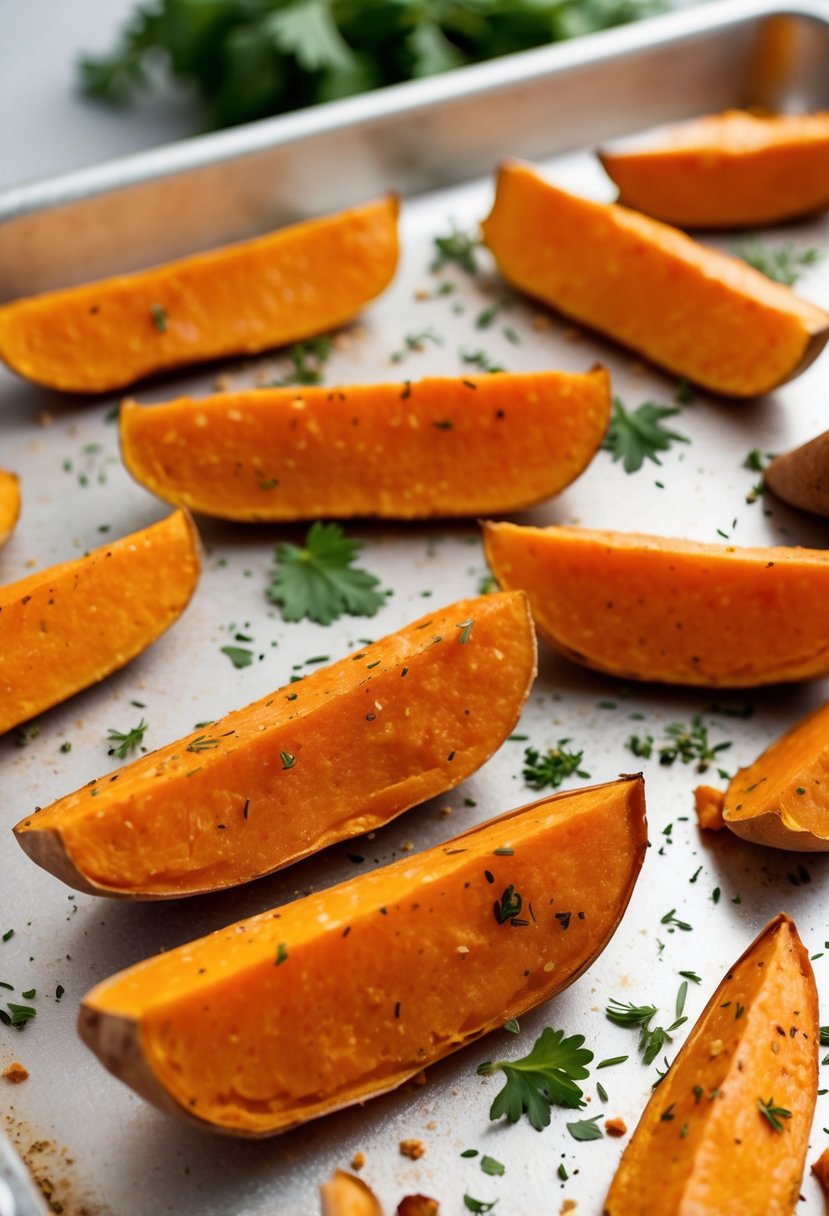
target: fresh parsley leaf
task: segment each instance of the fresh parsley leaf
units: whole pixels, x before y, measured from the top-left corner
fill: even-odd
[[[489,1117],[494,1121],[504,1116],[512,1123],[518,1122],[522,1113],[526,1113],[532,1126],[539,1131],[550,1124],[550,1104],[556,1104],[571,1108],[583,1106],[583,1092],[577,1081],[585,1079],[590,1074],[586,1066],[593,1058],[593,1052],[583,1047],[585,1036],[575,1035],[565,1039],[563,1030],[554,1030],[547,1027],[542,1032],[528,1055],[517,1060],[481,1063],[477,1069],[478,1075],[491,1075],[500,1070],[504,1074],[505,1084],[491,1105]]]
[[[793,286],[802,274],[804,270],[820,261],[822,255],[818,249],[812,248],[800,251],[790,244],[771,247],[765,244],[758,238],[751,238],[732,247],[732,253],[770,279],[788,286]]]
[[[21,1028],[29,1021],[36,1017],[36,1009],[32,1007],[9,1002],[7,1006],[10,1020],[9,1023],[11,1026]]]
[[[108,754],[116,756],[121,759],[125,759],[142,745],[145,732],[148,728],[148,724],[142,716],[138,725],[125,733],[110,729],[106,740],[114,745],[108,749]]]
[[[761,1114],[770,1124],[776,1132],[782,1133],[784,1129],[784,1125],[779,1121],[782,1119],[790,1119],[793,1113],[787,1109],[780,1107],[774,1105],[773,1097],[766,1102],[759,1097],[757,1101],[758,1108]]]
[[[481,1170],[486,1174],[490,1176],[501,1176],[505,1174],[505,1166],[499,1161],[488,1155],[484,1155],[481,1159],[480,1164]]]
[[[333,17],[331,5],[323,0],[294,0],[289,6],[277,8],[265,19],[264,28],[279,50],[294,57],[298,66],[311,74],[328,69],[339,71],[349,70],[354,62],[353,52],[343,38]]]
[[[568,738],[559,739],[556,747],[548,749],[543,755],[537,749],[529,747],[525,749],[523,776],[526,783],[533,788],[539,790],[549,787],[554,789],[559,787],[565,778],[574,773],[582,779],[590,778],[589,773],[580,768],[583,758],[583,750],[575,751],[566,751],[566,745],[572,741]]]
[[[688,437],[678,432],[670,430],[662,425],[663,421],[681,412],[678,407],[662,406],[647,401],[630,412],[619,398],[614,398],[613,410],[607,432],[602,445],[603,449],[611,452],[613,461],[623,460],[625,473],[633,473],[641,469],[646,458],[661,466],[657,453],[667,451],[675,442],[690,443]]]
[[[267,598],[281,606],[285,621],[298,621],[304,617],[326,626],[344,614],[356,616],[374,616],[385,601],[385,596],[376,590],[380,580],[367,572],[353,566],[357,553],[364,547],[362,542],[346,538],[343,530],[337,523],[322,523],[318,521],[309,528],[304,549],[292,543],[281,543],[275,550],[277,568],[266,591]]]
[[[242,669],[248,667],[254,662],[254,654],[250,649],[236,646],[229,645],[220,648],[220,652],[229,658],[235,669]]]
[[[591,1141],[603,1138],[603,1133],[601,1129],[598,1125],[598,1120],[603,1116],[600,1114],[591,1118],[575,1122],[571,1122],[566,1124],[567,1129],[575,1140],[580,1141]]]

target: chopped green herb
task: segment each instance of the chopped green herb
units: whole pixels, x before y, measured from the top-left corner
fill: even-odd
[[[784,1125],[779,1121],[782,1119],[790,1119],[792,1116],[792,1112],[784,1108],[775,1106],[772,1097],[766,1102],[759,1097],[757,1101],[758,1108],[761,1114],[769,1123],[776,1132],[782,1133],[784,1129]]]
[[[17,728],[15,738],[16,746],[21,747],[26,747],[40,735],[41,729],[39,723],[30,723]]]
[[[772,247],[765,244],[758,238],[751,238],[733,246],[731,252],[768,278],[791,287],[795,284],[805,269],[814,265],[820,260],[822,255],[817,248],[798,250],[791,244],[781,245]]]
[[[242,669],[251,665],[254,660],[254,655],[251,650],[243,647],[228,645],[220,648],[220,652],[228,657],[235,669]]]
[[[681,405],[687,405],[692,404],[695,400],[693,390],[688,380],[683,377],[678,382],[675,393],[675,401]]]
[[[548,1027],[544,1029],[527,1056],[513,1061],[485,1062],[478,1066],[477,1075],[492,1075],[498,1070],[504,1074],[505,1084],[491,1105],[489,1118],[494,1121],[504,1116],[514,1124],[526,1113],[532,1126],[539,1131],[550,1124],[550,1105],[554,1103],[575,1109],[583,1104],[583,1092],[577,1082],[590,1075],[586,1066],[593,1058],[593,1053],[583,1047],[585,1036],[575,1035],[565,1039],[563,1030],[555,1031]]]
[[[675,914],[676,909],[672,909],[660,919],[660,923],[666,925],[674,927],[683,931],[692,931],[692,924],[678,919]]]
[[[462,1151],[459,1155],[463,1158],[476,1158],[479,1154],[479,1150],[473,1148]]]
[[[150,310],[153,323],[156,331],[163,334],[167,332],[167,327],[168,315],[164,308],[157,304],[153,304]]]
[[[197,753],[218,748],[219,744],[219,740],[202,735],[197,737],[188,744],[186,750],[190,752],[195,752]]]
[[[566,1124],[567,1129],[572,1137],[578,1141],[591,1141],[603,1138],[603,1133],[601,1129],[598,1125],[598,1121],[603,1116],[600,1114],[587,1119],[576,1122],[571,1122]]]
[[[674,416],[681,412],[676,406],[661,406],[651,402],[646,402],[629,412],[620,399],[615,397],[610,422],[602,445],[603,449],[611,452],[613,461],[623,460],[625,472],[631,474],[641,469],[646,458],[661,466],[657,453],[667,451],[675,442],[690,443],[689,437],[668,429],[662,425],[663,420]]]
[[[520,1028],[518,1020],[513,1017],[503,1024],[503,1029],[508,1032],[516,1035],[520,1033]]]
[[[458,641],[462,645],[467,643],[469,639],[474,622],[471,618],[460,623],[456,627],[461,630]]]
[[[559,1164],[557,1171],[559,1178],[563,1181],[567,1181],[569,1177],[568,1173],[565,1166],[563,1164]]]
[[[701,983],[701,978],[694,971],[686,970],[679,971],[680,976],[697,984]]]
[[[559,740],[557,745],[542,755],[536,748],[525,748],[523,776],[526,783],[533,788],[539,790],[547,787],[558,788],[566,778],[574,773],[583,780],[589,778],[590,774],[580,768],[583,758],[583,751],[567,751],[565,746],[571,742],[571,738],[564,738]]]
[[[476,1199],[467,1193],[464,1196],[464,1204],[467,1209],[474,1213],[488,1213],[494,1208],[498,1201],[487,1202]]]
[[[106,740],[114,745],[108,749],[108,754],[116,756],[121,759],[125,759],[142,745],[144,736],[148,728],[148,724],[142,716],[137,726],[124,733],[110,729]]]
[[[296,756],[285,750],[281,750],[280,755],[283,771],[292,768],[296,763]]]
[[[433,237],[436,254],[430,268],[436,272],[451,262],[471,276],[476,276],[479,270],[476,259],[476,252],[481,246],[481,241],[477,236],[460,230],[452,223],[449,235]]]
[[[597,1070],[617,1065],[627,1061],[629,1058],[628,1054],[627,1055],[619,1056],[607,1058],[599,1062],[596,1066]]]
[[[275,966],[279,966],[287,960],[288,956],[287,946],[284,942],[280,942],[278,945],[275,961]]]
[[[464,364],[477,367],[481,371],[492,374],[504,372],[506,369],[502,366],[491,361],[484,350],[470,351],[461,349],[459,352],[459,357]]]
[[[9,1002],[7,1006],[10,1017],[10,1025],[14,1027],[22,1027],[28,1022],[35,1018],[36,1014],[36,1009],[32,1007]]]
[[[318,336],[293,345],[288,353],[292,366],[285,377],[272,381],[273,386],[278,387],[294,385],[317,385],[323,382],[324,376],[323,369],[331,353],[331,339],[325,336]],[[278,482],[272,484],[261,488],[273,488]]]
[[[13,928],[4,932],[2,936],[2,941],[5,943],[9,941],[14,935],[14,930]],[[821,1042],[823,1042],[823,1038],[821,1038]]]
[[[505,1174],[505,1166],[500,1162],[491,1156],[485,1155],[481,1158],[480,1164],[481,1170],[486,1174],[490,1176],[501,1176]]]

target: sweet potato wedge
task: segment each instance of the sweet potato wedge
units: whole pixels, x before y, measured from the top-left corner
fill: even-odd
[[[18,477],[13,473],[0,469],[0,547],[8,540],[16,525],[20,514],[20,490]]]
[[[632,777],[555,796],[489,821],[439,846],[238,924],[139,964],[100,984],[83,1001],[78,1028],[83,1039],[109,1069],[152,1102],[206,1128],[243,1136],[266,1136],[395,1088],[430,1064],[546,1000],[573,982],[609,942],[628,903],[647,845],[642,778]]]
[[[185,398],[149,408],[126,402],[120,412],[122,456],[131,475],[161,498],[221,518],[250,521],[360,516],[416,518],[514,511],[558,493],[584,470],[603,441],[611,406],[609,377],[603,368],[583,374],[556,372],[428,379],[414,383],[302,389],[290,388],[219,394],[201,401]]]
[[[536,652],[533,627],[524,593],[511,593],[457,602],[200,730],[137,760],[30,816],[15,828],[18,842],[35,861],[81,891],[138,898],[176,897],[224,888],[262,876],[337,841],[372,830],[420,802],[452,788],[478,768],[512,731],[535,676]]]
[[[0,734],[106,677],[146,649],[182,614],[196,586],[200,567],[198,535],[188,514],[180,509],[157,524],[96,549],[83,557],[41,570],[17,582],[0,587]]]
[[[619,189],[619,202],[667,223],[690,228],[747,228],[779,223],[829,207],[829,114],[759,116],[735,110],[664,128],[628,150],[604,150],[598,155],[607,173]]]
[[[540,636],[573,661],[624,678],[709,687],[745,687],[811,678],[829,673],[829,551],[783,547],[743,548],[659,537],[559,526],[536,528],[492,522],[484,527],[486,556],[501,587],[525,589]]]
[[[165,369],[238,354],[251,354],[317,334],[346,322],[389,284],[398,259],[397,198],[390,196],[334,215],[293,225],[271,234],[138,272],[17,301],[0,308],[0,356],[17,374],[45,386],[70,392],[101,392],[119,388]]]
[[[797,508],[829,518],[829,430],[799,447],[772,460],[763,473],[764,484],[781,500]]]
[[[738,771],[732,779],[724,796],[723,817],[725,825],[735,834],[754,843],[787,850],[817,852],[829,851],[829,703],[804,718],[773,743],[750,765]]]
[[[484,238],[505,278],[519,289],[638,352],[656,364],[714,392],[736,398],[761,395],[799,374],[817,357],[829,337],[829,315],[740,261],[704,246],[675,229],[617,205],[593,203],[552,186],[525,165],[512,162],[501,168],[493,210],[483,225]]]
[[[811,964],[792,921],[782,914],[772,920],[722,980],[659,1087],[654,1092],[625,1151],[605,1202],[604,1216],[726,1216],[789,1216],[796,1208],[817,1094],[819,1036],[817,994]]]

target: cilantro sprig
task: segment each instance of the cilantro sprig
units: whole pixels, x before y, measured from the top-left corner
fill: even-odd
[[[285,621],[298,621],[305,617],[322,625],[328,625],[344,614],[356,616],[374,616],[385,601],[385,595],[375,589],[380,585],[378,578],[352,565],[364,543],[347,538],[339,524],[317,522],[309,528],[304,548],[288,542],[277,545],[275,552],[277,567],[266,590],[267,598],[280,606]]]
[[[554,1104],[574,1109],[583,1106],[583,1091],[577,1082],[588,1077],[589,1071],[586,1066],[593,1060],[593,1052],[583,1047],[585,1036],[575,1035],[565,1038],[564,1031],[546,1027],[527,1056],[511,1061],[484,1062],[477,1067],[477,1075],[492,1075],[500,1070],[506,1082],[491,1105],[489,1116],[494,1122],[504,1116],[512,1123],[517,1123],[525,1112],[531,1124],[538,1132],[550,1124],[550,1106]]]
[[[122,106],[153,87],[159,63],[202,99],[211,126],[225,126],[359,93],[381,86],[432,75],[449,69],[629,22],[665,9],[664,0],[510,0],[471,0],[442,4],[399,0],[391,5],[365,0],[157,0],[137,5],[113,52],[103,57],[84,57],[79,65],[82,88],[90,95]]]
[[[658,453],[668,451],[674,443],[690,443],[689,437],[663,426],[663,421],[682,412],[677,406],[663,406],[650,402],[645,402],[633,410],[628,410],[619,398],[614,398],[612,415],[602,446],[604,450],[610,451],[614,462],[623,461],[625,472],[629,474],[641,469],[646,459],[661,466]]]

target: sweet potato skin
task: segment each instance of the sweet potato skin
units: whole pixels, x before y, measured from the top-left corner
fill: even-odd
[[[794,851],[829,852],[829,703],[805,717],[771,745],[750,765],[738,771],[732,779],[726,792],[723,807],[723,822],[734,834],[753,843]]]
[[[812,214],[829,206],[829,114],[759,116],[740,111],[729,111],[670,127],[640,149],[600,152],[600,161],[619,189],[619,202],[662,221],[682,227],[704,229],[760,227]]]
[[[601,204],[575,197],[547,183],[527,166],[512,162],[501,168],[493,210],[483,225],[484,238],[505,278],[519,289],[638,352],[656,364],[718,394],[746,398],[764,394],[800,373],[817,357],[829,337],[829,315],[734,258],[702,246],[679,231],[615,204]]]
[[[451,789],[480,766],[513,730],[537,670],[535,635],[523,592],[461,601],[417,621],[403,629],[176,742],[132,761],[112,776],[67,796],[16,825],[17,841],[34,860],[80,890],[129,898],[171,898],[224,888],[262,876],[337,841],[370,831],[424,800]],[[472,621],[467,637],[459,625]]]
[[[718,1216],[738,1212],[743,1216],[791,1216],[797,1203],[817,1093],[819,1031],[817,993],[809,959],[791,920],[781,913],[765,929],[726,975],[707,1005],[660,1086],[655,1090],[629,1143],[605,1201],[604,1216]],[[771,1101],[792,1113],[778,1133],[760,1112],[758,1101]]]
[[[829,430],[801,446],[777,457],[768,465],[763,475],[764,484],[781,500],[797,508],[825,517],[829,517]]]
[[[268,235],[135,273],[13,302],[0,309],[0,357],[18,374],[41,385],[69,392],[101,392],[120,388],[165,369],[237,354],[251,354],[317,334],[345,323],[389,284],[398,259],[397,198],[390,196],[334,215],[293,225]]]
[[[183,613],[198,581],[200,563],[198,535],[187,512],[179,510],[152,526],[99,548],[81,558],[42,570],[0,589],[0,734],[48,709],[117,670],[155,641]]]
[[[611,938],[627,904],[647,846],[642,778],[633,777],[548,798],[481,825],[445,844],[239,924],[143,963],[100,985],[84,999],[79,1022],[80,1035],[111,1071],[161,1107],[213,1130],[244,1136],[266,1136],[394,1088],[423,1068],[554,995],[576,979]],[[519,925],[495,914],[517,892],[521,897]],[[596,880],[583,882],[588,864]]]
[[[601,445],[611,410],[609,377],[603,368],[586,373],[496,374],[464,378],[435,378],[412,383],[323,388],[270,389],[215,395],[200,402],[187,398],[148,408],[125,402],[120,415],[122,456],[132,476],[161,498],[221,518],[249,521],[366,516],[404,519],[509,512],[557,494],[583,471]]]
[[[21,501],[19,480],[16,475],[0,468],[0,547],[7,542],[19,520]]]
[[[502,588],[522,588],[527,592],[540,637],[573,661],[623,678],[708,687],[747,687],[815,677],[829,672],[829,630],[825,610],[829,588],[829,555],[825,551],[779,547],[743,548],[640,535],[566,527],[532,528],[506,523],[484,524],[485,551],[491,567]]]

